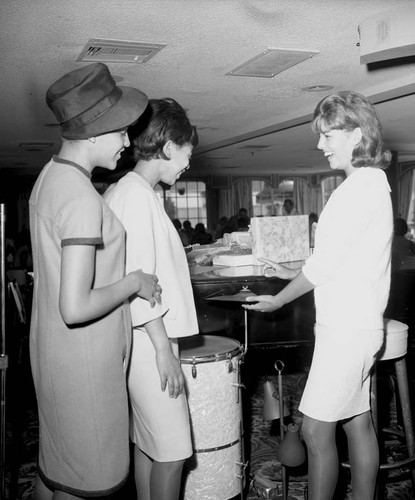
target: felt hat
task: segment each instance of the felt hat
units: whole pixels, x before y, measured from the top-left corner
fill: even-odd
[[[93,63],[93,64],[76,69],[66,74],[51,85],[46,94],[46,101],[61,126],[61,136],[67,139],[85,139],[125,128],[136,122],[147,107],[148,97],[142,92],[136,88],[124,86],[117,86],[107,66],[102,63]]]

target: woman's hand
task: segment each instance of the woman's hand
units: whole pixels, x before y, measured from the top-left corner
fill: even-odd
[[[246,302],[256,302],[249,305],[244,304],[241,306],[245,309],[261,312],[272,312],[279,309],[284,305],[279,299],[277,294],[276,296],[270,295],[260,295],[256,296],[249,296],[246,298]]]
[[[165,391],[168,384],[169,397],[176,398],[184,391],[184,376],[179,361],[176,357],[170,339],[168,338],[162,316],[150,321],[144,325],[155,350],[155,356],[156,364],[159,374],[161,385],[161,390]]]
[[[269,259],[263,258],[259,258],[258,260],[265,263],[264,270],[264,275],[267,277],[277,277],[281,279],[290,280],[294,279],[298,275],[298,271],[289,268],[273,261]]]
[[[149,301],[151,306],[154,307],[156,303],[161,303],[161,297],[162,289],[158,283],[158,279],[155,275],[144,273],[141,269],[130,273],[128,275],[132,275],[136,281],[137,285],[137,295]]]
[[[184,386],[184,376],[179,362],[169,347],[168,349],[158,350],[156,353],[156,362],[158,371],[160,376],[161,390],[165,391],[168,385],[169,397],[176,398],[183,392]]]

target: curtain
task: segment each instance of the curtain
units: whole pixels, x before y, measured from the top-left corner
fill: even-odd
[[[415,192],[415,181],[414,170],[410,170],[403,175],[401,179],[400,185],[399,202],[399,213],[398,215],[408,221],[412,222],[414,218],[413,207],[414,204],[412,200],[413,196]]]
[[[232,184],[231,191],[232,213],[236,214],[240,208],[245,208],[251,217],[253,209],[252,200],[252,184],[251,180],[247,179],[241,179]]]
[[[299,215],[308,215],[312,211],[311,209],[310,188],[306,181],[296,178],[294,180],[293,191],[294,205]]]
[[[323,208],[323,202],[322,198],[321,185],[317,185],[319,186],[312,186],[310,189],[310,205],[309,203],[310,212],[316,213],[319,216]]]
[[[224,189],[220,189],[218,195],[218,211],[219,217],[225,216],[230,217],[234,214],[232,200],[232,194],[230,188],[226,188]]]
[[[31,191],[26,189],[18,194],[17,205],[17,216],[18,230],[19,232],[23,230],[28,230],[30,225],[29,218],[29,200]]]

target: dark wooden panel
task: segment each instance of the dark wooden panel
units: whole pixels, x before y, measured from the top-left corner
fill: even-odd
[[[202,334],[225,335],[244,343],[244,310],[240,303],[205,300],[211,296],[233,295],[239,292],[244,286],[248,286],[251,291],[257,294],[269,294],[276,295],[288,282],[274,278],[266,278],[261,276],[235,277],[231,278],[196,276],[192,280],[200,331]],[[271,314],[248,311],[248,329],[249,337],[248,346],[253,347],[266,347],[291,346],[312,344],[314,340],[313,328],[315,320],[315,314],[313,293],[310,292]]]

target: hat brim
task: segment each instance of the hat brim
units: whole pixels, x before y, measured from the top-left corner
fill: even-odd
[[[136,122],[146,109],[148,102],[148,97],[144,93],[137,89],[132,87],[118,86],[122,91],[122,95],[116,104],[110,108],[102,115],[98,118],[74,130],[66,131],[62,131],[61,135],[66,139],[73,140],[86,139],[126,128]]]

